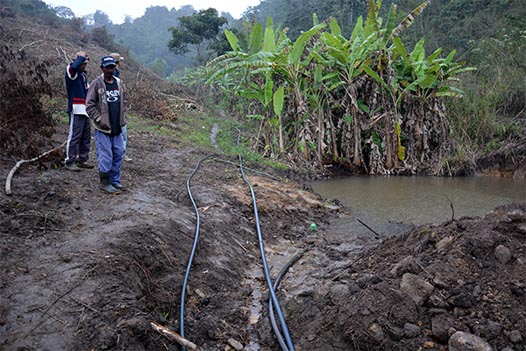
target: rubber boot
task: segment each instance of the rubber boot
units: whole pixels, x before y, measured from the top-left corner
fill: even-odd
[[[128,188],[121,183],[120,182],[116,183],[115,182],[110,184],[112,185],[112,186],[117,189],[121,191],[124,191],[128,189]]]
[[[99,175],[101,183],[101,190],[109,194],[119,194],[120,190],[111,185],[109,178],[109,173],[107,172],[99,172]]]

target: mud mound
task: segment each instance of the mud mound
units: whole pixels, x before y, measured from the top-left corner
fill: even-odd
[[[482,218],[464,218],[437,226],[423,226],[402,235],[390,238],[351,260],[340,269],[325,269],[323,283],[313,291],[304,290],[290,305],[294,310],[302,306],[313,306],[306,311],[294,315],[295,330],[309,331],[321,326],[317,335],[306,333],[301,342],[306,344],[311,337],[310,346],[332,345],[324,350],[413,350],[426,349],[443,350],[449,344],[449,350],[467,350],[463,348],[454,348],[455,340],[466,335],[455,332],[474,334],[478,351],[489,344],[496,350],[525,350],[526,338],[525,280],[526,272],[526,203],[497,208]],[[340,263],[347,257],[341,254]]]

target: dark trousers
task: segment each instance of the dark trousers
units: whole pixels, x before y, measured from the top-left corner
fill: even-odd
[[[69,133],[66,148],[66,156],[65,163],[69,165],[75,162],[86,162],[89,157],[91,133],[91,123],[88,117],[84,115],[76,115],[71,112],[69,119]]]

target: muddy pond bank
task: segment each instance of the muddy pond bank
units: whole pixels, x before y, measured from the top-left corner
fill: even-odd
[[[515,202],[526,202],[526,179],[518,179],[499,177],[480,176],[458,177],[454,178],[418,176],[409,177],[389,176],[363,177],[359,176],[348,176],[315,181],[310,183],[314,191],[329,199],[338,199],[340,203],[350,210],[352,216],[334,223],[342,235],[349,233],[359,233],[365,228],[358,220],[362,221],[381,235],[388,236],[411,229],[415,226],[433,223],[438,224],[456,218],[467,216],[482,216],[496,207]]]

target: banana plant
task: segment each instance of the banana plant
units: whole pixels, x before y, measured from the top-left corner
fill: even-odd
[[[430,108],[441,96],[454,96],[461,93],[452,83],[460,73],[472,70],[454,61],[454,52],[443,58],[439,49],[426,58],[423,41],[419,42],[411,52],[407,52],[400,36],[431,1],[424,1],[397,25],[397,6],[392,5],[385,23],[379,16],[381,0],[369,0],[369,11],[366,20],[359,18],[349,38],[344,37],[337,21],[333,19],[320,24],[313,14],[313,27],[291,42],[284,31],[274,28],[270,17],[265,26],[254,24],[247,44],[241,45],[235,34],[226,29],[225,34],[233,50],[210,62],[208,83],[218,85],[224,91],[252,102],[246,105],[259,106],[260,126],[266,125],[266,147],[274,147],[272,140],[279,140],[279,153],[302,154],[306,160],[315,151],[320,162],[325,155],[332,155],[335,160],[347,160],[367,171],[364,155],[368,152],[366,144],[362,139],[374,135],[385,163],[385,170],[397,169],[397,160],[414,159],[408,142],[417,132],[407,118],[418,118],[412,105],[416,97],[430,100],[429,105],[423,104],[417,106],[419,115],[426,108]],[[418,126],[438,130],[433,124],[434,111]],[[403,117],[398,111],[403,104],[405,111]]]
[[[396,70],[398,75],[397,79],[403,90],[398,99],[400,100],[405,93],[413,93],[417,96],[423,98],[428,98],[432,96],[451,96],[460,97],[464,93],[459,89],[447,83],[454,80],[460,73],[476,70],[474,67],[466,67],[459,63],[452,61],[456,52],[454,49],[446,58],[438,57],[442,52],[441,47],[425,58],[424,39],[421,39],[415,46],[412,52],[408,54],[404,45],[397,36],[393,40],[396,56],[393,58],[398,59],[395,63]]]
[[[280,86],[275,92],[272,99],[273,103],[274,113],[278,118],[279,124],[279,144],[280,154],[283,154],[285,152],[283,136],[283,129],[282,114],[284,103],[285,96],[284,93],[284,87]]]
[[[343,133],[346,135],[352,135],[352,147],[347,149],[352,149],[353,157],[353,162],[355,166],[361,166],[363,162],[361,148],[361,125],[360,110],[358,102],[358,93],[356,89],[355,82],[363,73],[363,64],[370,56],[374,49],[374,43],[377,37],[375,33],[368,30],[364,25],[362,17],[359,17],[349,40],[345,39],[341,34],[340,28],[336,20],[332,20],[330,27],[332,32],[323,32],[320,39],[325,45],[325,51],[321,62],[331,65],[338,74],[339,79],[331,89],[343,88],[346,95],[345,101],[349,101],[350,106],[344,107],[350,112],[346,115],[352,115],[352,130]],[[347,122],[340,125],[351,127]]]
[[[401,131],[400,126],[402,122],[398,110],[405,92],[420,89],[431,91],[435,88],[434,84],[442,84],[432,72],[437,68],[435,60],[440,53],[439,49],[428,58],[428,62],[433,62],[433,68],[426,71],[423,41],[416,46],[412,53],[408,55],[400,39],[401,33],[409,28],[429,4],[429,0],[423,2],[407,15],[396,27],[397,9],[396,5],[392,4],[384,28],[378,17],[378,12],[382,2],[369,0],[369,13],[366,27],[378,34],[376,57],[363,66],[364,71],[380,85],[384,95],[390,97],[391,103],[384,99],[384,115],[386,154],[386,168],[390,169],[394,160],[394,167],[397,167],[397,160],[405,160],[405,149],[401,144]],[[393,147],[397,148],[396,156],[393,160]],[[405,66],[396,61],[398,57],[402,57],[402,62]]]
[[[312,80],[311,75],[312,74],[308,68],[312,60],[311,50],[308,46],[309,41],[320,33],[326,26],[325,22],[320,24],[316,24],[310,29],[302,33],[294,42],[287,46],[282,48],[278,57],[273,68],[274,73],[282,82],[289,98],[288,102],[294,109],[297,115],[296,119],[296,123],[291,124],[288,132],[292,137],[296,150],[300,147],[305,147],[306,140],[299,135],[306,135],[302,121],[304,121],[309,112],[308,102],[310,98],[306,95],[309,91],[308,86]],[[316,22],[316,17],[314,16],[314,22]]]
[[[227,29],[223,30],[233,51],[226,54],[210,62],[209,66],[214,67],[213,72],[207,80],[207,84],[216,84],[229,75],[238,77],[237,86],[231,86],[231,91],[243,98],[257,101],[260,106],[260,114],[265,118],[261,119],[261,124],[267,124],[267,129],[276,126],[279,134],[279,144],[280,154],[284,151],[283,125],[281,119],[281,113],[277,117],[278,123],[274,123],[275,119],[271,116],[273,111],[271,107],[274,96],[284,100],[284,95],[279,88],[275,95],[274,89],[276,85],[273,79],[276,68],[282,60],[282,52],[288,45],[289,40],[280,29],[274,31],[272,20],[269,16],[265,29],[256,22],[250,34],[248,52],[243,51],[235,34]],[[272,140],[268,136],[265,140]]]

